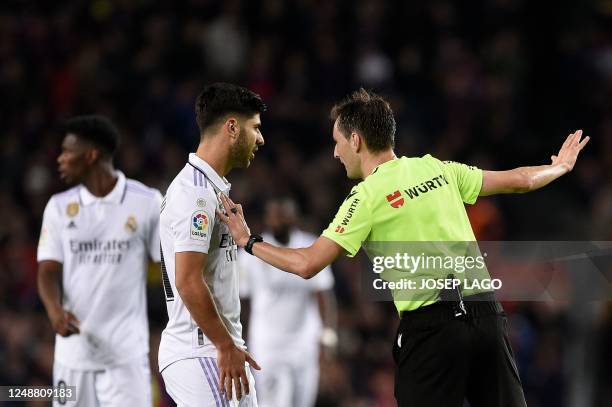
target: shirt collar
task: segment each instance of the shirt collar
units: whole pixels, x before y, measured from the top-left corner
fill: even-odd
[[[83,185],[79,188],[79,196],[82,204],[85,206],[89,205],[95,202],[103,202],[108,203],[119,204],[122,202],[126,192],[127,184],[125,175],[120,171],[115,172],[118,178],[116,183],[114,187],[106,196],[102,197],[98,197],[94,195]]]
[[[189,164],[190,164],[205,175],[210,182],[220,191],[226,194],[230,191],[231,185],[225,177],[221,177],[208,163],[199,157],[194,153],[189,153]]]

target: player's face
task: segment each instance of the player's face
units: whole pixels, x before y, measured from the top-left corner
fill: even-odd
[[[67,134],[64,139],[61,146],[62,150],[61,154],[57,157],[59,175],[63,182],[70,184],[82,182],[89,166],[88,159],[88,155],[90,154],[91,146],[80,140],[75,134]]]
[[[336,120],[333,127],[333,138],[335,142],[334,153],[334,158],[339,159],[344,166],[349,179],[358,179],[359,177],[358,171],[359,169],[357,154],[352,149],[349,141],[338,127],[338,121]]]
[[[264,144],[264,139],[261,133],[261,125],[260,114],[258,113],[240,123],[240,134],[231,149],[231,154],[234,165],[237,168],[246,168],[250,166],[251,162],[255,157],[255,154],[259,147]]]

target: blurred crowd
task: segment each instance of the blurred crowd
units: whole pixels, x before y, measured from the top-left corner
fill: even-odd
[[[6,1],[0,5],[0,318],[0,384],[50,384],[54,337],[36,292],[36,247],[44,205],[52,194],[63,189],[55,170],[60,141],[57,125],[71,116],[93,112],[108,115],[121,129],[122,145],[115,164],[129,176],[164,191],[198,141],[193,101],[205,82],[233,81],[260,93],[270,110],[262,116],[265,143],[250,169],[229,174],[234,200],[242,203],[252,230],[261,232],[263,204],[269,197],[292,196],[300,203],[302,228],[317,234],[328,224],[353,182],[346,179],[342,165],[333,159],[329,110],[334,102],[360,85],[377,91],[390,99],[398,124],[396,147],[397,155],[431,155],[492,169],[549,163],[568,133],[580,128],[591,138],[573,173],[544,190],[529,195],[482,199],[468,211],[479,240],[612,240],[612,0],[529,2],[525,0],[420,1],[252,0],[157,2],[150,0],[95,0],[58,2]],[[511,334],[529,407],[612,406],[612,374],[610,348],[612,341],[612,308],[609,303],[579,304],[527,302],[504,304],[511,318]],[[398,320],[392,304],[363,301],[356,271],[367,258],[355,261],[343,259],[334,264],[339,312],[339,345],[336,357],[323,359],[318,406],[394,406],[391,343]],[[167,317],[157,269],[150,272],[149,294],[153,371],[156,367],[156,346]],[[161,381],[155,395],[158,406],[170,405]]]

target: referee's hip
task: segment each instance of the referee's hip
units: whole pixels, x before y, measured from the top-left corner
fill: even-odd
[[[456,319],[455,311],[457,307],[456,301],[439,301],[432,304],[420,307],[411,311],[402,311],[400,315],[402,320],[407,319],[414,323],[421,321],[432,322],[432,319],[439,321]],[[464,297],[462,301],[465,307],[466,317],[475,318],[486,315],[500,315],[505,313],[500,303],[496,300],[493,292],[486,292]]]

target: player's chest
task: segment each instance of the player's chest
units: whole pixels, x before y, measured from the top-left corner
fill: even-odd
[[[215,256],[217,261],[226,262],[235,262],[237,259],[237,246],[231,234],[227,225],[226,225],[217,219],[212,230],[210,245],[212,250],[209,251],[209,255]]]
[[[66,240],[72,241],[77,240],[89,240],[93,238],[104,239],[113,239],[117,241],[128,241],[136,239],[141,239],[145,234],[145,219],[141,210],[139,211],[137,207],[123,206],[100,203],[84,206],[76,204],[69,204],[66,210],[62,226],[63,232],[62,234]]]

